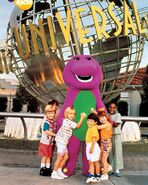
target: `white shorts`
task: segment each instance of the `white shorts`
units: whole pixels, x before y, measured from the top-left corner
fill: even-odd
[[[94,152],[90,154],[89,152],[91,147],[92,143],[86,143],[86,152],[87,160],[91,161],[92,162],[99,161],[100,155],[100,148],[98,143],[95,143],[94,150]]]
[[[60,143],[56,142],[57,148],[57,153],[61,155],[63,155],[67,152],[68,152],[67,146],[64,145]]]

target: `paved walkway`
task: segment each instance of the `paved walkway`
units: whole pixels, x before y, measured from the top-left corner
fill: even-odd
[[[8,149],[0,149],[0,185],[55,185],[81,185],[85,184],[86,177],[82,176],[81,174],[81,170],[77,170],[75,175],[66,179],[58,181],[59,180],[53,180],[49,178],[51,177],[43,177],[38,175],[39,173],[40,158],[38,156],[36,151]],[[122,177],[118,178],[113,175],[111,176],[110,177],[109,181],[101,182],[99,183],[102,185],[148,185],[148,154],[144,155],[144,154],[129,154],[124,156],[124,169],[122,172]],[[78,165],[78,169],[80,168],[79,163]]]
[[[43,177],[38,175],[38,169],[36,168],[14,168],[2,167],[1,165],[0,170],[0,184],[3,185],[84,185],[86,180],[86,177],[82,176],[80,171],[77,170],[75,175],[63,180],[53,180],[49,177]],[[113,176],[112,175],[108,181],[102,181],[95,184],[106,185],[148,185],[148,172],[143,172],[145,171],[141,172],[143,173],[132,171],[128,172],[123,172],[122,174],[123,176],[119,178]]]
[[[40,158],[38,155],[37,151],[23,150],[10,149],[6,149],[0,148],[0,166],[11,167],[20,167],[35,168],[39,168],[40,164]],[[148,171],[148,154],[136,154],[131,153],[124,155],[124,171]],[[80,166],[79,161],[81,161],[81,154],[79,157],[78,163],[78,167],[80,170]]]

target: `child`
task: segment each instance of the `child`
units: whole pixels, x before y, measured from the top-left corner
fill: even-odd
[[[74,122],[75,114],[75,109],[72,107],[68,107],[65,109],[64,116],[64,117],[62,125],[58,131],[55,138],[57,147],[57,158],[55,162],[53,171],[51,177],[53,179],[63,179],[67,177],[62,171],[63,168],[65,164],[68,159],[68,154],[67,145],[72,134],[72,129],[74,129],[79,128],[82,124],[83,121],[86,116],[86,114],[85,113],[81,113],[81,116],[79,122],[77,123]]]
[[[101,180],[108,180],[108,169],[110,165],[109,164],[107,161],[108,161],[108,159],[112,146],[112,140],[111,142],[112,136],[112,126],[111,122],[112,123],[108,115],[105,111],[106,110],[101,109],[98,111],[99,123],[100,121],[100,126],[98,126],[99,131],[100,129],[101,141],[101,161],[103,165],[103,170],[104,174],[102,175],[101,176]]]
[[[39,149],[39,154],[42,158],[41,160],[41,164],[40,175],[46,176],[51,175],[50,166],[51,160],[53,153],[53,145],[54,137],[57,135],[54,133],[55,129],[55,110],[53,106],[51,105],[47,105],[45,108],[45,116],[44,123],[42,127],[42,135],[40,140]]]
[[[110,159],[111,165],[112,165],[115,176],[120,177],[121,177],[121,174],[119,170],[123,168],[123,155],[122,150],[121,133],[121,126],[122,120],[121,122],[121,117],[120,113],[117,112],[117,107],[116,103],[112,103],[114,102],[110,103],[109,107],[109,111],[112,121],[116,124],[116,128],[115,126],[113,130],[112,147],[112,151],[111,151],[109,159]]]
[[[54,108],[55,114],[54,120],[56,120],[56,119],[58,115],[59,110],[58,112],[58,110],[59,104],[57,100],[53,99],[51,99],[50,101],[49,99],[48,105],[52,106],[53,110]],[[42,122],[39,127],[39,130],[38,137],[41,137],[42,129],[44,122],[46,119],[46,115],[45,115]]]
[[[86,183],[97,182],[101,181],[100,180],[100,168],[99,164],[100,152],[100,148],[98,143],[97,142],[99,139],[99,133],[97,127],[98,122],[99,122],[97,114],[91,113],[87,118],[88,129],[86,135],[86,154],[89,165],[89,173],[90,173],[89,177],[86,181]]]
[[[59,104],[57,100],[53,99],[51,99],[50,101],[49,99],[48,105],[52,105],[55,110],[56,115],[55,116],[56,119],[59,113]]]

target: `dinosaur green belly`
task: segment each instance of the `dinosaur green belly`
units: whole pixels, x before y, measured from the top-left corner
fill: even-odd
[[[74,102],[74,107],[76,111],[76,114],[75,121],[77,124],[80,118],[80,113],[85,112],[87,116],[86,117],[83,122],[81,127],[73,130],[73,135],[75,135],[79,140],[84,141],[85,141],[86,132],[88,127],[87,124],[87,117],[90,113],[90,109],[93,108],[96,110],[96,101],[94,95],[89,91],[80,91],[76,97],[76,98]]]

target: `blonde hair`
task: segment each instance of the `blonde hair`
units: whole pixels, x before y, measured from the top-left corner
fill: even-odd
[[[64,117],[67,118],[68,117],[68,113],[73,112],[75,113],[75,110],[73,106],[70,106],[66,108],[64,112]]]
[[[45,113],[50,112],[55,112],[54,106],[52,105],[46,105],[45,109]]]

